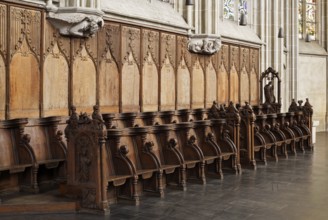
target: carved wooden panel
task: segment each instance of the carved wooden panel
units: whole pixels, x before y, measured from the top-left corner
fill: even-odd
[[[5,62],[0,52],[0,119],[4,119],[5,118],[5,114],[6,98],[6,73]]]
[[[169,34],[165,33],[161,33],[161,42],[160,40],[161,46],[160,56],[161,58],[161,66],[165,66],[167,62],[166,60],[169,59],[169,61],[173,67],[174,69],[176,66],[176,36],[174,35]]]
[[[206,91],[206,95],[205,99],[206,101],[205,108],[209,108],[211,107],[214,100],[217,100],[217,90],[218,92],[217,86],[218,84],[216,72],[213,64],[211,60],[210,62],[206,68],[206,87],[205,85]]]
[[[231,69],[233,65],[238,74],[240,70],[240,53],[239,48],[238,46],[234,46],[230,45],[230,67]]]
[[[173,110],[175,109],[176,89],[176,88],[175,84],[176,80],[174,68],[171,62],[171,59],[169,59],[169,56],[166,56],[164,61],[162,65],[160,79],[161,84],[160,89],[161,87],[160,94],[160,109],[161,111],[168,110]]]
[[[5,57],[7,53],[7,18],[7,6],[5,5],[0,4],[0,31],[1,29],[0,36],[0,54],[2,53],[4,56]]]
[[[44,27],[44,50],[43,54],[44,58],[50,53],[51,53],[55,44],[57,45],[59,49],[61,54],[63,54],[67,61],[70,62],[70,38],[62,37],[61,36],[58,32],[50,23],[46,21]]]
[[[117,64],[114,59],[112,54],[110,50],[108,48],[108,51],[103,55],[102,60],[100,63],[99,70],[99,105],[101,106],[102,112],[118,112],[119,110],[119,94],[120,90],[119,83],[119,72]]]
[[[87,50],[85,45],[83,41],[80,44],[80,48],[75,52],[76,56],[75,55],[73,63],[72,86],[72,103],[82,112],[91,110],[92,106],[96,104],[96,69],[95,64]]]
[[[55,42],[49,52],[44,61],[43,82],[43,104],[44,116],[60,115],[64,116],[68,115],[68,106],[69,70],[69,66],[67,61],[64,55],[60,50],[57,42]]]
[[[121,27],[119,24],[113,23],[105,23],[104,27],[98,32],[98,42],[100,46],[99,49],[99,58],[100,60],[104,59],[108,59],[105,57],[109,49],[111,53],[111,55],[114,61],[120,68],[121,64]]]
[[[244,67],[249,74],[250,71],[250,49],[248,48],[241,47],[240,50],[240,65],[241,71]]]
[[[126,60],[128,56],[132,53],[133,56],[135,61],[139,68],[140,68],[141,61],[140,56],[141,56],[140,33],[140,29],[130,27],[122,26],[122,60]]]
[[[251,105],[258,105],[260,97],[259,94],[259,61],[260,59],[259,54],[259,50],[257,49],[250,49],[250,93],[251,99],[250,101]]]
[[[255,68],[252,68],[250,75],[250,104],[253,105],[258,105],[259,103],[259,79],[258,75],[255,71]]]
[[[190,94],[190,81],[191,83],[189,69],[187,68],[185,59],[183,57],[178,67],[177,76],[177,109],[183,109],[190,108],[191,95]]]
[[[158,91],[159,93],[158,86],[158,71],[153,58],[152,53],[148,52],[148,54],[146,58],[143,63],[142,78],[142,102],[141,111],[158,111],[158,98],[159,96]]]
[[[98,39],[99,45],[103,45],[99,49],[99,57],[100,61],[99,68],[99,81],[98,85],[99,97],[99,105],[101,106],[102,112],[119,112],[120,84],[119,64],[121,62],[120,53],[120,26],[117,24],[109,23],[104,26],[98,34]]]
[[[249,104],[250,94],[250,83],[249,76],[247,72],[246,67],[244,66],[241,71],[240,76],[240,100],[241,104],[245,104],[243,103],[248,102]]]
[[[231,101],[235,103],[239,103],[239,76],[235,66],[234,65],[231,67],[230,74],[230,81],[229,79],[230,84],[229,89],[230,89],[229,94],[229,101]]]
[[[5,115],[6,97],[6,67],[5,67],[7,51],[7,6],[5,5],[0,4],[0,55],[0,119],[5,119]]]
[[[10,87],[9,91],[10,97],[10,104],[9,102],[10,113],[9,118],[30,117],[39,117],[39,83],[40,77],[39,64],[35,54],[31,51],[26,39],[25,37],[22,43],[19,48],[17,48],[16,52],[12,59],[10,66]]]
[[[122,112],[139,111],[140,109],[139,105],[140,83],[140,76],[138,66],[136,61],[132,53],[133,52],[129,52],[123,63],[122,74]]]
[[[220,103],[224,103],[228,104],[229,100],[229,80],[228,73],[223,63],[221,63],[218,74],[218,102]]]
[[[151,30],[145,29],[143,29],[142,32],[142,45],[143,57],[144,63],[147,58],[148,60],[148,53],[150,53],[152,57],[155,64],[156,64],[157,68],[159,68],[159,32]]]
[[[184,58],[186,66],[187,66],[189,70],[191,70],[192,62],[192,57],[191,53],[187,50],[188,46],[187,48],[188,41],[187,37],[183,36],[177,36],[177,60],[180,66],[182,58]]]
[[[260,59],[259,54],[259,49],[251,49],[250,52],[250,69],[254,68],[255,71],[258,75],[259,71],[259,63]]]
[[[22,43],[24,38],[26,38],[29,47],[31,51],[35,54],[38,60],[40,58],[41,36],[41,12],[25,9],[14,7],[10,7],[10,31],[11,35],[10,48],[10,53],[12,58],[19,49]]]
[[[194,65],[193,64],[192,75],[192,84],[191,82],[192,88],[192,99],[191,104],[192,104],[191,108],[204,108],[205,99],[204,101],[205,95],[205,87],[204,72],[199,60],[197,59]]]
[[[219,52],[218,53],[218,61],[217,61],[219,66],[223,65],[225,70],[226,70],[228,73],[230,69],[229,62],[229,45],[225,44],[222,44],[222,46]]]

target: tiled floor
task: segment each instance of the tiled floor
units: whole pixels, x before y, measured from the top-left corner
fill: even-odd
[[[222,181],[215,179],[207,179],[207,185],[189,184],[186,192],[170,189],[166,190],[164,199],[151,196],[145,196],[141,198],[141,205],[136,207],[130,204],[119,204],[111,206],[111,214],[107,217],[83,214],[68,214],[62,215],[56,214],[46,215],[10,216],[0,216],[1,220],[17,219],[40,220],[38,219],[54,220],[63,219],[67,220],[80,219],[84,220],[91,219],[97,220],[104,219],[186,219],[190,220],[195,219],[215,219],[230,220],[234,219],[285,220],[328,220],[328,133],[318,133],[314,152],[299,153],[297,156],[290,156],[288,160],[281,158],[278,163],[269,161],[267,166],[259,165],[257,171],[249,170],[244,169],[242,175],[225,174],[225,179]]]

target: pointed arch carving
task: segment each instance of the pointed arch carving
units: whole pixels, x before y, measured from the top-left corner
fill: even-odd
[[[239,89],[240,91],[239,82],[239,76],[236,68],[235,65],[232,65],[230,72],[230,83],[229,90],[230,88],[229,97],[229,101],[231,101],[235,103],[239,103]]]
[[[121,59],[120,55],[121,47],[120,49],[121,41],[121,27],[119,24],[113,23],[105,23],[104,27],[98,31],[98,39],[99,45],[106,45],[104,48],[99,50],[99,53],[100,59],[105,58],[108,51],[109,50],[114,61],[117,64],[118,68],[121,67]]]
[[[11,59],[17,52],[23,43],[23,39],[26,39],[28,45],[30,49],[35,55],[38,61],[40,60],[41,36],[41,11],[30,10],[21,8],[14,7],[10,7],[10,28],[11,34],[10,55]]]
[[[72,86],[72,104],[83,111],[92,111],[92,106],[96,104],[96,67],[94,61],[88,52],[84,43],[82,42],[79,49],[76,53],[74,57],[73,63]]]
[[[118,65],[113,57],[111,50],[107,48],[107,52],[102,56],[101,61],[99,67],[99,104],[102,108],[102,112],[119,112],[119,94],[120,90],[119,77],[119,72]]]
[[[148,53],[150,53],[152,57],[153,61],[157,68],[159,68],[160,61],[159,58],[159,32],[151,30],[145,29],[143,29],[142,32],[142,39],[143,37],[142,44],[144,45],[142,45],[144,53],[143,54],[143,60],[148,59]]]
[[[40,78],[40,72],[38,60],[34,52],[30,48],[26,38],[24,38],[21,43],[15,54],[13,54],[12,59],[10,65],[10,75],[9,79],[10,83],[9,88],[9,107],[10,111],[9,118],[30,117],[39,117],[39,102],[40,86],[39,82]]]
[[[159,93],[158,86],[158,70],[151,52],[147,52],[147,56],[144,60],[143,64],[142,77],[142,102],[141,111],[158,111],[158,102],[159,96],[158,91]]]
[[[160,55],[161,59],[161,64],[162,66],[165,65],[167,57],[175,70],[176,66],[176,36],[171,34],[163,33],[161,33],[161,51]]]
[[[217,88],[218,82],[215,68],[214,67],[212,60],[210,60],[210,61],[206,68],[206,75],[205,80],[206,78],[206,82],[205,89],[206,87],[205,97],[206,103],[205,108],[209,108],[211,107],[214,100],[217,100],[217,93],[218,89]]]
[[[250,94],[250,82],[249,75],[247,71],[246,66],[245,66],[241,69],[240,78],[240,103],[243,103],[248,102],[249,104]]]
[[[5,61],[1,52],[0,53],[0,120],[5,119],[5,115],[6,97],[6,72]]]
[[[0,53],[4,54],[3,55],[3,58],[4,60],[7,54],[7,32],[8,34],[7,25],[7,6],[5,5],[0,4],[0,31],[1,29],[0,36]]]
[[[199,59],[197,59],[193,66],[192,71],[192,78],[191,76],[192,81],[191,86],[192,84],[192,93],[191,95],[192,99],[191,104],[192,104],[191,108],[204,108],[205,99],[204,101],[205,95],[205,85],[204,72],[201,63]]]
[[[250,104],[253,105],[258,105],[259,103],[259,78],[255,68],[254,67],[251,69],[250,76]]]
[[[68,107],[69,69],[69,65],[64,55],[61,51],[59,47],[57,42],[55,42],[48,54],[46,56],[44,61],[43,72],[43,112],[44,116],[61,115],[63,116],[68,114]]]
[[[180,63],[178,67],[177,76],[177,109],[183,109],[190,108],[191,96],[191,84],[190,73],[186,63],[185,57],[183,55],[180,62]]]
[[[228,73],[226,69],[224,64],[222,63],[221,63],[218,74],[218,102],[220,103],[224,103],[228,104],[229,102],[229,80]]]
[[[160,109],[161,111],[166,110],[173,110],[175,109],[176,89],[176,79],[175,74],[174,67],[168,55],[166,55],[164,61],[163,61],[161,70],[160,79],[161,84],[160,85],[161,90],[160,93]]]
[[[140,40],[141,30],[137,28],[122,26],[122,50],[123,60],[126,55],[131,53],[133,56],[133,58],[139,69],[141,65],[141,47]]]
[[[126,56],[123,63],[122,72],[122,83],[121,81],[122,89],[122,98],[121,102],[122,104],[122,112],[136,111],[140,111],[139,101],[140,97],[140,75],[138,66],[134,56],[132,52],[129,52]]]

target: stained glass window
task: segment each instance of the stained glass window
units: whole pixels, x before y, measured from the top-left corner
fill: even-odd
[[[299,38],[302,38],[308,34],[312,36],[313,36],[314,39],[316,35],[316,25],[317,20],[316,19],[316,15],[317,7],[316,0],[299,0],[299,13],[298,17],[299,21]]]
[[[234,20],[235,14],[235,0],[225,0],[224,3],[224,18],[227,19]]]
[[[247,14],[247,0],[239,0],[239,13],[241,14],[244,13],[242,14]]]

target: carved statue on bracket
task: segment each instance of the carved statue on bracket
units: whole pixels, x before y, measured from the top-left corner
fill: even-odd
[[[281,107],[281,81],[278,72],[276,72],[273,68],[269,67],[266,71],[261,74],[260,81],[260,88],[264,88],[263,89],[264,98],[261,92],[261,103],[265,114],[276,113],[280,113]],[[278,85],[277,91],[274,85]],[[276,94],[278,95],[277,99],[275,95]],[[265,81],[267,82],[265,85]],[[274,83],[277,82],[276,84]]]
[[[58,29],[60,34],[65,36],[80,37],[90,37],[94,36],[99,29],[104,26],[104,20],[99,16],[95,15],[91,15],[80,13],[49,13],[48,18],[48,19],[56,29]]]
[[[206,55],[212,55],[220,50],[221,46],[222,46],[221,39],[218,37],[204,35],[193,35],[195,36],[191,36],[188,43],[188,50],[193,53],[201,54]]]

